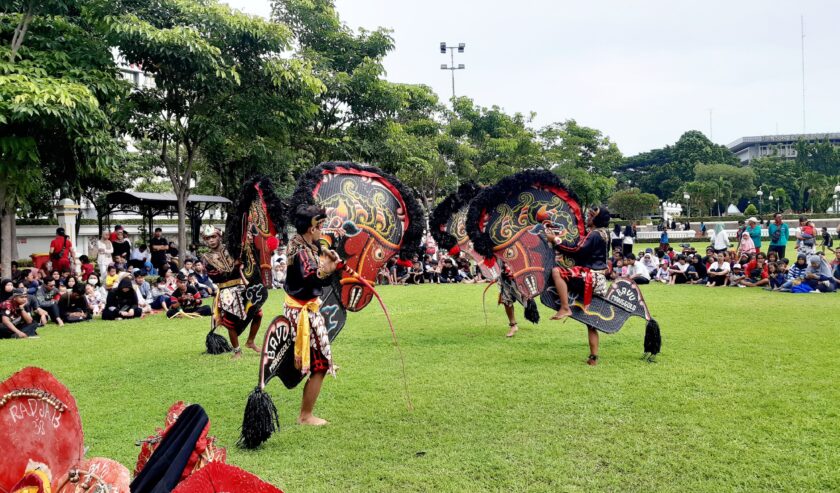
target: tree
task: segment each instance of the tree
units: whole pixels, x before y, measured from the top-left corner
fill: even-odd
[[[632,189],[617,191],[609,198],[609,208],[611,212],[629,220],[636,220],[640,219],[646,215],[655,212],[659,204],[659,200],[657,196],[652,194],[639,192],[639,189],[633,188]]]
[[[758,210],[754,204],[751,203],[750,202],[744,210],[744,215],[749,216],[753,216],[758,214]]]
[[[120,148],[110,121],[112,107],[127,91],[127,84],[119,80],[114,62],[104,38],[94,29],[83,5],[72,0],[39,2],[30,1],[10,1],[0,19],[0,220],[0,266],[7,273],[14,248],[15,216],[19,205],[48,189],[80,190],[81,184],[114,164]]]
[[[150,4],[128,0],[113,2],[101,0],[95,10],[101,20],[100,27],[128,61],[137,64],[154,77],[155,87],[140,88],[131,95],[127,109],[130,133],[135,139],[147,138],[160,144],[160,164],[166,171],[177,199],[178,216],[178,239],[183,263],[186,250],[186,205],[198,157],[204,146],[226,128],[246,126],[241,109],[233,103],[242,94],[253,95],[250,91],[260,88],[317,92],[320,85],[300,60],[281,57],[282,52],[290,47],[290,33],[286,26],[240,13],[214,1],[164,0]],[[283,111],[276,107],[268,107],[265,112]]]

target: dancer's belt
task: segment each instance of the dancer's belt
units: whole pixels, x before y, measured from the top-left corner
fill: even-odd
[[[217,285],[218,288],[221,289],[227,288],[239,285],[243,285],[244,283],[242,279],[233,279],[231,280],[219,283]]]
[[[297,321],[295,344],[294,353],[296,361],[300,357],[300,369],[305,372],[308,371],[310,364],[310,335],[311,331],[309,315],[311,311],[319,312],[321,301],[319,297],[307,302],[302,302],[292,297],[287,294],[284,301],[287,306],[291,308],[300,310]]]

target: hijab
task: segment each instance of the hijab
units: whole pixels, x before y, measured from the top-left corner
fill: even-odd
[[[624,234],[626,238],[628,236],[632,237],[633,235],[633,233],[632,226],[629,224],[628,223],[624,230]]]
[[[817,274],[821,276],[832,277],[832,272],[831,268],[827,262],[822,256],[818,255],[811,255],[807,257],[808,265],[807,272]],[[818,263],[817,267],[814,267],[814,263]]]
[[[14,285],[11,279],[2,279],[0,282],[0,302],[4,302],[11,297],[11,292],[7,293],[5,288],[9,283]]]
[[[617,236],[619,236],[621,233],[621,229],[619,224],[615,224],[613,229],[613,233]]]

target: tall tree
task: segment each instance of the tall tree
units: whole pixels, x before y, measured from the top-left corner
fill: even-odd
[[[114,164],[119,148],[115,130],[110,123],[112,107],[128,90],[127,84],[119,80],[115,65],[107,43],[94,27],[83,3],[67,0],[42,2],[28,1],[11,1],[0,17],[0,226],[0,263],[4,272],[8,271],[14,244],[15,217],[18,204],[26,202],[32,193],[39,193],[46,187],[78,190],[84,181]]]
[[[177,199],[178,217],[178,239],[183,262],[186,250],[186,216],[187,202],[198,156],[204,146],[225,127],[244,125],[242,112],[231,108],[231,100],[255,87],[284,90],[288,86],[317,89],[320,85],[302,62],[280,56],[289,49],[290,31],[283,25],[240,13],[212,0],[163,0],[152,3],[136,0],[109,1],[101,0],[95,6],[102,21],[100,27],[128,61],[139,65],[155,79],[154,87],[144,87],[132,94],[127,108],[132,136],[157,141],[160,146],[160,164],[167,172]],[[273,107],[267,111],[282,111]]]

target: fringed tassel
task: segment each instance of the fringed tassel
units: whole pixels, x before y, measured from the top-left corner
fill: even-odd
[[[241,435],[237,443],[239,447],[250,449],[256,448],[268,439],[273,433],[279,429],[278,412],[269,394],[257,386],[249,395],[245,410],[241,431]]]
[[[539,323],[540,317],[538,308],[534,300],[530,299],[526,304],[524,314],[525,318],[529,321],[535,324]]]
[[[655,319],[651,318],[647,323],[646,326],[644,342],[644,349],[645,353],[642,358],[650,362],[654,361],[656,355],[661,351],[661,335],[658,323]]]
[[[206,340],[206,349],[208,354],[215,355],[231,352],[232,348],[227,339],[211,330],[207,335]]]

